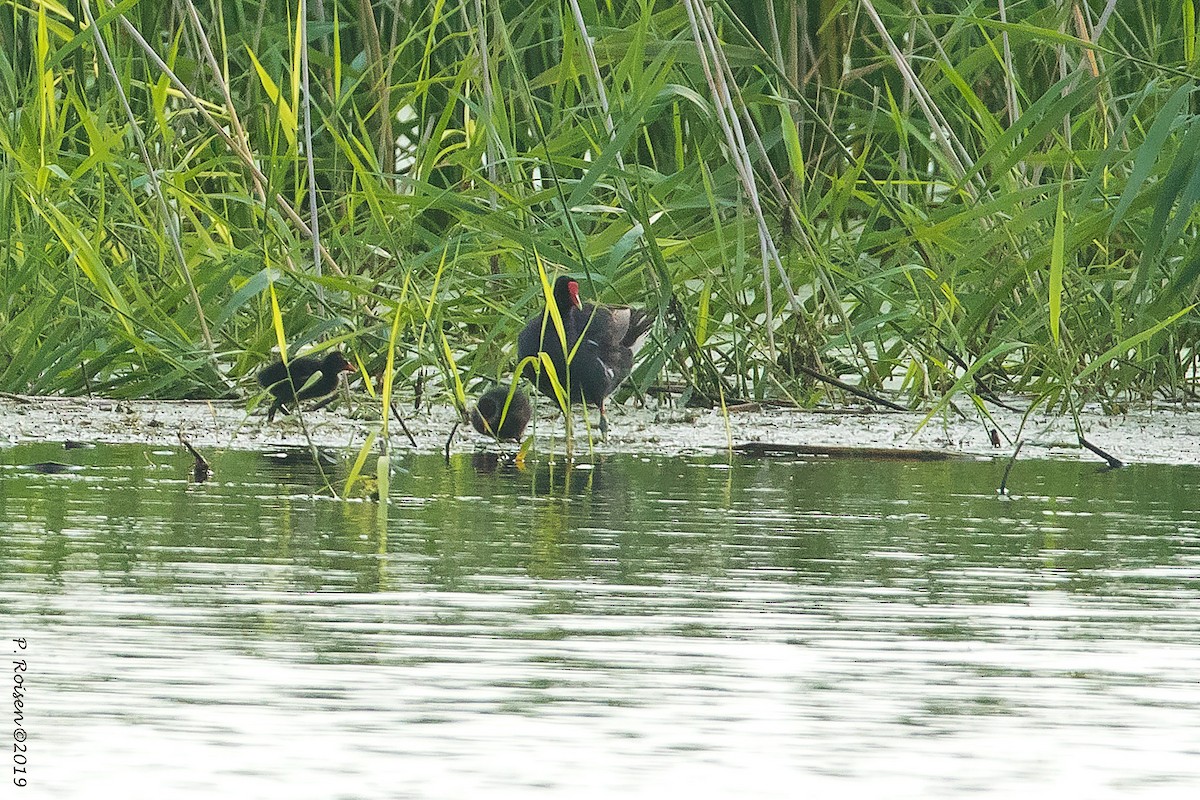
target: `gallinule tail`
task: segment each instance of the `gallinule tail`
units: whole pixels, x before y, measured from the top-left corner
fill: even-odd
[[[295,404],[299,401],[329,395],[336,389],[341,372],[356,372],[355,368],[340,351],[333,351],[321,358],[308,356],[294,358],[286,365],[281,361],[270,364],[258,372],[257,381],[274,396],[274,401],[268,412],[267,422],[272,422],[276,412],[290,413],[287,406]]]
[[[547,310],[531,319],[518,336],[518,359],[523,359],[544,352],[549,357],[559,381],[569,384],[571,403],[583,401],[600,409],[600,433],[606,437],[607,427],[605,400],[631,372],[634,355],[644,342],[654,320],[638,308],[581,303],[578,283],[567,276],[560,276],[553,287],[553,301],[563,322],[566,348]],[[546,396],[555,398],[554,391],[546,371],[527,364],[523,374]]]
[[[471,424],[480,433],[500,440],[515,441],[520,439],[532,415],[532,407],[528,395],[518,387],[510,404],[508,400],[509,387],[499,384],[481,395],[470,413]]]

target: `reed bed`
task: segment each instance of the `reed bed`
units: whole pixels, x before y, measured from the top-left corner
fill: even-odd
[[[977,2],[965,4],[758,0],[552,0],[181,2],[3,0],[0,20],[0,391],[147,398],[254,397],[253,372],[276,351],[338,346],[359,362],[383,413],[393,397],[461,403],[481,382],[511,379],[517,330],[544,305],[541,270],[576,274],[589,298],[645,305],[658,316],[653,339],[631,380],[632,391],[677,390],[684,402],[782,401],[804,405],[852,397],[830,379],[906,406],[938,409],[948,402],[1017,393],[1063,409],[1096,400],[1111,408],[1150,398],[1188,399],[1195,392],[1200,152],[1196,3]]]

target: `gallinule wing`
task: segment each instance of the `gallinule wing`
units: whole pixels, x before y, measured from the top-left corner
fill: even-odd
[[[336,389],[341,372],[356,372],[355,368],[340,351],[333,351],[321,358],[308,356],[294,358],[286,365],[281,361],[270,364],[258,373],[258,382],[274,396],[274,401],[268,412],[267,422],[272,422],[277,411],[289,412],[287,406],[295,404],[299,401],[329,395]]]
[[[518,387],[510,404],[508,400],[509,386],[498,385],[481,395],[470,413],[471,424],[478,432],[502,440],[515,441],[520,439],[531,417],[532,407],[528,395]]]
[[[571,403],[583,401],[600,409],[600,434],[607,436],[605,400],[631,372],[634,354],[642,346],[654,321],[641,309],[622,306],[584,304],[579,300],[579,283],[567,276],[559,276],[553,288],[553,301],[563,322],[566,349],[547,310],[531,319],[518,336],[518,359],[523,359],[544,352],[549,357],[559,381],[569,384]],[[545,395],[554,399],[553,386],[545,372],[527,364],[523,374]]]

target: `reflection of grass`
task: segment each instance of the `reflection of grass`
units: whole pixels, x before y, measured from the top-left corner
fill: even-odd
[[[727,638],[727,632],[717,626],[705,623],[692,622],[682,624],[674,629],[673,634],[684,637],[709,638]]]
[[[982,695],[974,697],[958,698],[952,701],[939,701],[927,700],[923,702],[924,713],[928,716],[935,717],[1009,715],[1018,713],[1018,709],[1014,707],[1010,699],[992,696]],[[924,724],[921,720],[915,720],[913,724]]]
[[[979,638],[979,633],[977,629],[970,625],[947,621],[919,629],[920,635],[930,639],[942,641],[960,641],[973,640]]]

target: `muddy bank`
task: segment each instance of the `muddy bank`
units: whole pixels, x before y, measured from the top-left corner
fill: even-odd
[[[967,457],[1008,458],[1020,424],[1020,414],[998,409],[993,411],[994,427],[999,431],[1001,447],[992,446],[991,427],[975,415],[965,419],[953,412],[935,418],[917,432],[924,415],[853,409],[806,411],[761,409],[731,413],[727,420],[718,412],[663,407],[641,409],[628,405],[611,410],[612,428],[608,444],[594,443],[595,452],[675,453],[724,451],[730,444],[763,443],[839,448],[942,451]],[[295,415],[267,425],[262,410],[248,415],[242,403],[190,401],[165,402],[0,396],[0,442],[63,441],[130,443],[177,446],[179,431],[200,447],[252,449],[305,444],[304,427]],[[1200,413],[1162,407],[1135,410],[1116,417],[1088,411],[1083,422],[1085,437],[1127,463],[1200,464]],[[1020,458],[1100,459],[1078,447],[1070,419],[1036,412],[1026,426]],[[359,447],[379,423],[344,410],[305,413],[304,422],[313,441],[323,447]],[[420,451],[441,451],[456,419],[448,405],[405,416]],[[535,422],[539,448],[563,449],[562,420],[543,403]],[[461,452],[487,446],[488,442],[465,425],[460,427],[451,449]],[[392,446],[401,452],[412,447],[397,427],[392,434]],[[577,452],[588,452],[582,417],[577,415],[577,436],[581,437]]]

